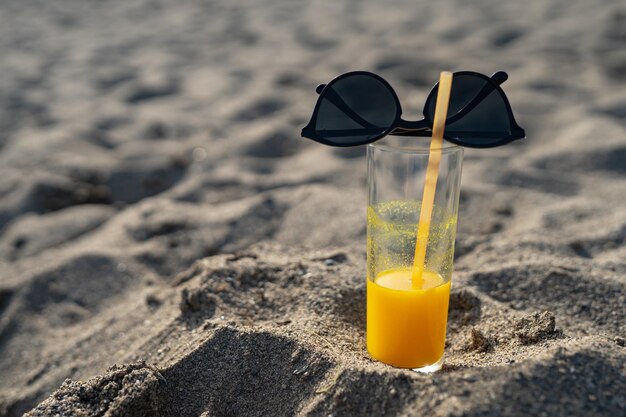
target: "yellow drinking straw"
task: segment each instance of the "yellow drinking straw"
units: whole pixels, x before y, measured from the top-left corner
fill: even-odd
[[[427,168],[420,213],[419,221],[417,229],[414,261],[412,271],[412,289],[420,289],[422,285],[422,275],[425,268],[425,260],[429,234],[429,230],[432,214],[439,168],[441,157],[441,150],[443,146],[443,136],[447,115],[452,79],[452,73],[444,71],[440,75],[433,125],[433,131]]]

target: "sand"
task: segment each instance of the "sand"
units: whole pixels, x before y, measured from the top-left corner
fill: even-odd
[[[626,7],[619,1],[561,0],[516,2],[446,0],[437,2],[205,1],[112,0],[105,2],[21,0],[0,4],[0,416],[331,416],[618,416],[626,409],[626,63]],[[365,349],[365,149],[332,149],[298,137],[315,104],[314,86],[352,68],[380,72],[398,91],[406,118],[418,118],[426,96],[441,70],[508,71],[509,79],[503,86],[529,138],[499,149],[466,151],[444,369],[430,376],[393,368],[371,360]]]

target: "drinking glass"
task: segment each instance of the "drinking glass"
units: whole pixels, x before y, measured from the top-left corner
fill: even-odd
[[[463,148],[445,143],[442,149],[428,240],[417,244],[426,244],[426,255],[423,275],[419,283],[412,283],[411,276],[416,246],[417,230],[429,156],[429,138],[389,137],[367,146],[369,200],[367,215],[367,349],[372,357],[390,365],[425,372],[433,372],[441,368],[444,349],[450,288],[453,269],[454,250],[463,155]]]

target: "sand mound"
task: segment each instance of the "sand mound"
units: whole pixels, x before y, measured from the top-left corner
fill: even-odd
[[[461,283],[451,297],[450,334],[444,371],[432,377],[384,366],[371,360],[365,352],[363,338],[364,288],[358,254],[348,248],[324,253],[300,252],[280,247],[264,245],[236,255],[220,255],[202,260],[174,279],[172,287],[156,290],[137,308],[152,318],[127,326],[127,333],[150,335],[140,343],[132,338],[117,340],[98,340],[99,349],[132,350],[127,359],[147,357],[149,361],[114,367],[85,383],[68,381],[29,415],[51,415],[62,412],[79,415],[251,415],[341,415],[427,412],[454,415],[461,410],[469,415],[483,415],[494,408],[505,415],[515,415],[514,407],[507,411],[511,400],[540,411],[560,406],[565,396],[572,401],[570,415],[586,409],[590,413],[618,412],[625,378],[619,371],[623,347],[609,337],[586,336],[554,326],[558,319],[552,312],[521,313],[486,296],[475,294]],[[73,355],[88,354],[95,346],[88,340],[72,347]],[[121,320],[128,310],[120,300],[110,320]],[[30,386],[46,381],[48,369],[30,377]],[[553,384],[555,380],[578,387],[564,392]],[[536,398],[546,399],[537,405]]]

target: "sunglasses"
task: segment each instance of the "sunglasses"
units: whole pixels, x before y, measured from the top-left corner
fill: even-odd
[[[330,146],[347,147],[372,143],[387,135],[406,136],[431,136],[438,89],[438,82],[430,92],[423,110],[424,119],[417,121],[402,120],[402,111],[398,97],[389,83],[376,74],[364,71],[353,71],[338,76],[329,83],[320,85],[315,89],[319,95],[311,120],[302,130],[302,136]],[[461,146],[477,148],[487,148],[499,146],[525,137],[525,132],[515,121],[511,107],[500,85],[509,78],[504,71],[496,72],[490,77],[471,71],[454,72],[444,135],[444,139]]]

